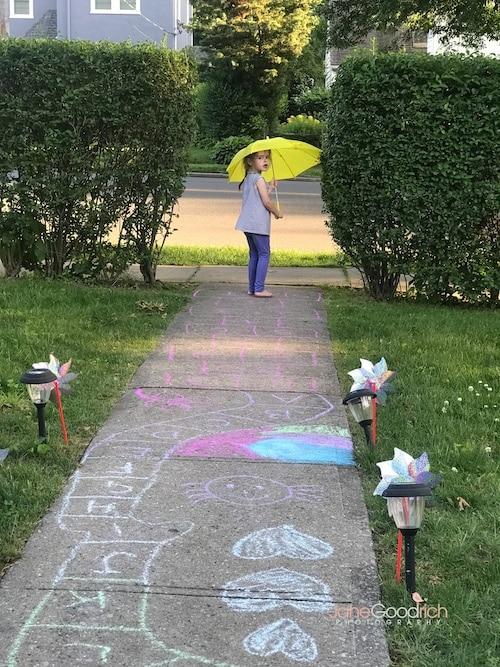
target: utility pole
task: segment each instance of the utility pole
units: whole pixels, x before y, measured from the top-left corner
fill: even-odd
[[[9,0],[0,0],[0,38],[9,36]]]

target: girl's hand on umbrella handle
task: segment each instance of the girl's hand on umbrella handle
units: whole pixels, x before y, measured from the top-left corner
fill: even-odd
[[[272,179],[269,184],[269,190],[267,191],[271,192],[276,189],[277,189],[278,185],[278,181],[276,179]]]
[[[275,219],[280,219],[284,217],[284,215],[279,209],[276,215],[275,213]]]

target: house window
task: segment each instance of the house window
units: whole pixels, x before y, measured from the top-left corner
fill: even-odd
[[[140,0],[91,0],[91,13],[111,13],[115,14],[120,13],[140,13]]]
[[[10,18],[34,18],[33,9],[33,0],[10,0]]]

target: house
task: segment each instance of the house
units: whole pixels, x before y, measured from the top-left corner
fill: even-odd
[[[375,48],[382,51],[403,49],[408,53],[426,53],[430,55],[437,55],[451,51],[460,52],[467,52],[466,48],[457,41],[450,44],[445,44],[438,34],[432,32],[426,33],[415,32],[410,36],[402,38],[398,33],[390,34],[377,31],[372,31],[357,45],[356,49],[371,49]],[[327,88],[333,83],[338,69],[344,58],[353,53],[353,49],[346,49],[330,48],[326,54],[326,66],[325,76]],[[480,52],[485,55],[494,56],[500,56],[500,42],[484,40]]]
[[[192,45],[192,34],[182,26],[191,21],[192,11],[189,0],[9,0],[9,31],[11,36],[32,38],[45,37],[62,39],[119,42],[126,41],[133,43],[146,42],[165,43],[168,47],[178,50]]]

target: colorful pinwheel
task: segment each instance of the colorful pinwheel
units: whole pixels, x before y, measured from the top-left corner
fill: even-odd
[[[392,483],[405,482],[410,482],[423,483],[432,488],[438,485],[442,479],[442,475],[431,473],[428,456],[425,451],[419,458],[415,459],[405,452],[395,447],[393,460],[384,461],[376,464],[379,468],[381,473],[382,479],[377,486],[373,495],[382,495],[383,491]]]
[[[50,354],[48,367],[57,377],[60,392],[64,395],[70,394],[70,387],[69,383],[78,376],[78,373],[69,372],[70,366],[71,368],[72,359],[70,359],[65,363],[61,365],[58,359],[52,354]],[[51,394],[50,401],[57,402],[54,390]]]
[[[348,373],[354,381],[350,391],[354,391],[363,388],[370,389],[376,393],[376,401],[378,404],[385,405],[388,391],[393,391],[392,382],[397,372],[388,370],[386,361],[383,356],[380,361],[374,365],[373,363],[365,359],[360,359],[361,367]]]

